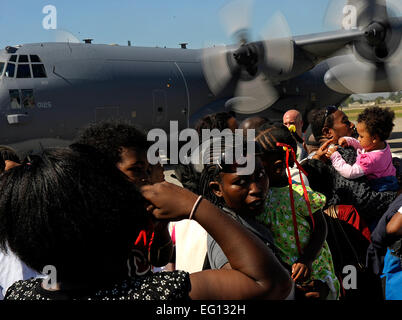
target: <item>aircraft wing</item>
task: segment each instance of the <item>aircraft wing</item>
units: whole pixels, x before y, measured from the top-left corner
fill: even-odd
[[[358,40],[363,37],[365,34],[364,30],[354,29],[352,30],[343,30],[330,32],[299,36],[294,37],[294,41],[297,47],[298,47],[313,57],[313,59],[322,60],[326,59],[331,56],[336,52],[340,50],[353,41]]]

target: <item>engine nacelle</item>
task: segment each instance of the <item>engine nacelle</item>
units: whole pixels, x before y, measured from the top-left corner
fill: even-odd
[[[378,68],[373,64],[362,62],[351,57],[353,61],[342,62],[331,67],[324,76],[324,82],[329,88],[337,92],[345,94],[360,94],[378,92],[390,92],[402,90],[402,87],[398,88],[396,84],[388,81],[388,76],[385,69],[381,68]]]

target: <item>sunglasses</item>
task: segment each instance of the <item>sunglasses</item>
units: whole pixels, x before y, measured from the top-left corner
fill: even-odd
[[[335,106],[328,106],[327,108],[326,106],[325,116],[324,114],[323,122],[321,128],[324,128],[325,123],[327,119],[331,114],[336,112],[339,109]]]

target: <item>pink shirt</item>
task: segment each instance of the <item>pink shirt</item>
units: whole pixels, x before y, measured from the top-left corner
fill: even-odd
[[[387,143],[385,149],[366,152],[361,146],[357,139],[349,137],[345,137],[348,143],[348,145],[354,147],[357,151],[357,156],[355,164],[351,166],[352,165],[347,164],[340,154],[336,151],[330,158],[333,166],[343,177],[351,179],[357,178],[365,175],[369,179],[375,179],[383,177],[392,176],[396,176],[396,170],[392,163],[392,156],[390,148]]]

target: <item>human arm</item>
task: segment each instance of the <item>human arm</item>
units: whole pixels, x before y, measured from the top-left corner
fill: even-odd
[[[190,274],[191,290],[189,294],[192,299],[250,299],[257,298],[280,299],[286,298],[290,293],[292,285],[289,275],[265,244],[236,221],[220,210],[204,198],[200,203],[193,217],[219,244],[230,262],[233,270],[208,270]],[[159,219],[165,219],[178,220],[187,218],[197,198],[195,194],[185,189],[166,182],[142,187],[143,196],[153,204],[147,208]]]
[[[332,165],[339,173],[341,175],[345,178],[350,179],[355,179],[364,176],[365,174],[362,168],[359,164],[356,163],[352,165],[349,165],[342,157],[339,152],[335,151],[330,157],[330,159],[332,163]]]
[[[302,254],[297,261],[292,267],[292,278],[294,281],[301,280],[303,281],[308,279],[311,273],[312,268],[312,264],[319,254],[322,248],[327,235],[327,225],[321,210],[317,210],[313,215],[314,221],[314,228],[312,232],[308,243],[303,250]]]
[[[386,226],[386,230],[387,234],[392,236],[401,237],[402,235],[402,208],[399,209],[399,210],[391,219],[387,224]]]
[[[339,139],[338,142],[339,145],[344,148],[348,146],[350,146],[354,148],[356,150],[361,150],[363,149],[358,140],[352,137],[343,137]]]

